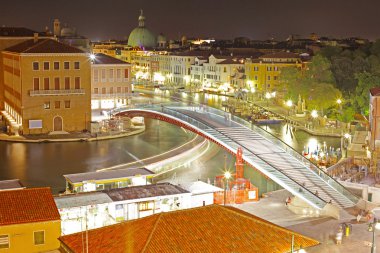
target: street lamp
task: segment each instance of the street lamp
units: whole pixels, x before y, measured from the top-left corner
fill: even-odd
[[[314,123],[316,118],[318,118],[318,112],[316,110],[312,110],[311,115],[312,119],[313,117],[313,121],[314,129],[315,127]]]
[[[369,223],[368,230],[370,232],[372,232],[372,242],[371,253],[376,253],[376,248],[375,235],[375,231],[376,229],[380,229],[380,224],[377,218],[374,218],[374,221],[371,223]]]
[[[265,96],[267,100],[267,107],[269,107],[269,99],[271,98],[271,94],[268,92],[267,91]]]
[[[290,110],[293,105],[293,102],[290,100],[289,99],[286,103],[286,104],[288,107],[288,117],[290,114]]]
[[[224,190],[224,205],[226,205],[226,191],[228,186],[228,182],[231,177],[231,173],[228,171],[227,170],[224,174],[225,181]]]

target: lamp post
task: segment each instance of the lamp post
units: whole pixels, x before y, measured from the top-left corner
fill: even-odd
[[[369,223],[368,230],[370,232],[372,232],[372,240],[371,253],[376,253],[376,246],[375,235],[375,231],[376,229],[380,229],[380,224],[377,218],[374,218],[374,221],[371,223]]]
[[[290,100],[289,99],[286,103],[286,104],[288,108],[288,116],[290,116],[290,110],[293,104],[294,103]]]
[[[269,107],[269,99],[271,98],[271,94],[268,92],[266,92],[265,97],[267,100],[267,107]]]
[[[314,122],[315,124],[315,119],[318,118],[318,112],[316,110],[312,110],[311,115],[312,119],[313,117],[313,121],[314,129],[315,127]]]
[[[346,154],[346,158],[348,155],[348,147],[351,135],[349,133],[345,133],[344,136],[344,147],[346,152],[345,152]]]
[[[227,170],[224,174],[225,181],[224,190],[224,205],[226,205],[226,191],[228,187],[228,182],[231,176],[231,173],[228,171]]]

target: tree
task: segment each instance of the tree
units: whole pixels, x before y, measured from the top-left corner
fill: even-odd
[[[341,113],[338,114],[337,119],[342,122],[346,123],[350,123],[354,118],[355,111],[353,107],[351,106],[346,106],[342,109]]]
[[[287,95],[286,96],[291,99],[295,101],[300,93],[300,85],[302,85],[302,82],[300,82],[302,75],[301,71],[295,67],[286,67],[281,69],[281,72],[279,76],[279,80],[280,84],[283,88]]]
[[[341,97],[341,92],[337,89],[330,83],[314,83],[310,90],[310,93],[308,98],[309,106],[312,109],[317,109],[322,111],[322,115],[324,114],[323,111],[337,104],[336,103],[337,98]]]
[[[328,46],[323,48],[322,48],[319,54],[326,58],[330,60],[334,57],[338,56],[342,51],[342,49],[341,47],[333,46]]]
[[[360,73],[356,74],[356,77],[358,81],[358,86],[356,87],[355,94],[355,106],[357,111],[362,113],[364,115],[368,115],[369,111],[369,90],[374,87],[380,87],[380,75],[376,73],[362,72],[364,73]]]
[[[331,62],[326,58],[321,55],[317,55],[315,56],[314,56],[310,64],[309,65],[309,71],[305,72],[308,74],[305,77],[313,80],[313,82],[322,83],[328,83],[335,84],[335,80],[333,74],[331,70]]]

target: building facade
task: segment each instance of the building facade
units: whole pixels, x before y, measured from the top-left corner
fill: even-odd
[[[280,87],[279,76],[282,68],[289,67],[304,68],[305,65],[298,54],[287,52],[277,52],[279,53],[267,54],[262,56],[257,59],[253,59],[247,58],[245,64],[245,70],[246,82],[249,87],[247,88],[255,88],[258,92],[262,92],[262,93],[279,91],[283,90],[283,87]]]
[[[91,110],[90,103],[91,95],[90,68],[89,55],[78,49],[50,39],[41,39],[35,38],[6,49],[2,52],[3,63],[4,91],[5,116],[8,120],[13,122],[11,131],[16,132],[21,131],[25,134],[43,134],[53,132],[70,132],[88,129],[88,124],[91,120]]]
[[[10,190],[0,191],[0,199],[2,200],[0,204],[0,252],[9,252],[13,253],[26,252],[42,252],[59,249],[58,237],[60,236],[61,228],[60,216],[49,188],[29,188],[31,189]]]
[[[131,68],[131,64],[103,54],[95,54],[91,66],[91,109],[109,109],[127,105],[131,97],[132,91]]]

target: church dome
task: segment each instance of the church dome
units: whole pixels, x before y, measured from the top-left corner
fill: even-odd
[[[152,32],[147,28],[145,26],[145,17],[143,16],[143,12],[141,9],[141,13],[138,19],[139,23],[139,26],[133,30],[132,31],[129,36],[128,41],[128,45],[133,47],[148,48],[152,48],[156,46],[156,37],[153,32]]]

